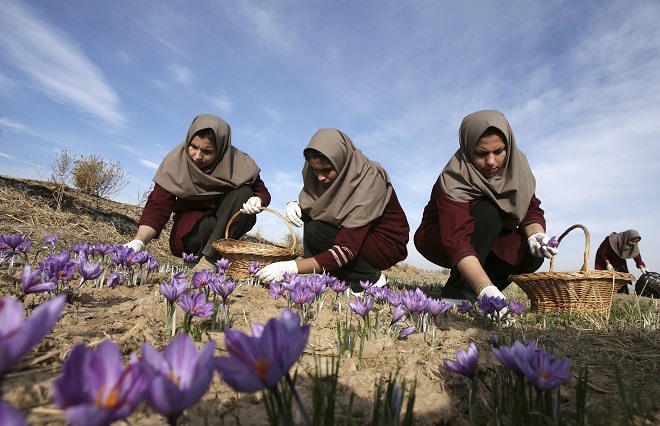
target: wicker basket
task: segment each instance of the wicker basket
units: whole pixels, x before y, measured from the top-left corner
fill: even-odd
[[[230,226],[236,217],[241,214],[240,210],[233,215],[228,222],[225,231],[225,238],[215,241],[211,246],[220,253],[223,258],[232,262],[226,274],[237,280],[244,280],[250,276],[247,270],[248,266],[255,262],[259,262],[260,268],[274,262],[296,259],[302,255],[302,252],[296,248],[296,236],[291,225],[287,219],[277,212],[271,209],[264,207],[259,208],[274,214],[281,218],[287,225],[291,234],[291,246],[289,248],[266,244],[256,243],[228,238],[228,233]]]
[[[532,311],[540,313],[557,313],[600,314],[607,315],[610,311],[613,293],[621,286],[636,279],[632,274],[603,270],[591,270],[587,268],[590,246],[590,238],[587,228],[578,224],[570,227],[558,238],[559,243],[572,229],[580,228],[584,231],[585,239],[584,263],[579,271],[573,272],[554,272],[554,256],[551,260],[549,272],[545,272],[516,275],[512,275],[508,278],[522,288],[530,300]]]

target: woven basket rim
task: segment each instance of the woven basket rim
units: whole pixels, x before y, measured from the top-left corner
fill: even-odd
[[[266,207],[259,207],[260,210],[264,210],[276,215],[283,220],[289,229],[291,236],[291,247],[287,248],[270,244],[256,243],[247,241],[228,238],[228,234],[231,223],[242,213],[240,210],[233,215],[228,222],[225,229],[225,238],[219,239],[212,243],[212,247],[223,255],[227,255],[248,254],[258,256],[266,256],[281,257],[285,256],[298,257],[302,255],[302,251],[296,248],[297,239],[294,231],[290,223],[286,218],[276,211]]]

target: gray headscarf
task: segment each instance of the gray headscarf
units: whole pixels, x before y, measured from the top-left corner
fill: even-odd
[[[535,192],[535,179],[530,168],[526,157],[517,147],[513,133],[507,120],[500,111],[485,110],[473,113],[465,117],[460,127],[459,134],[460,147],[445,167],[440,176],[442,190],[445,196],[455,201],[470,202],[484,197],[490,199],[505,213],[504,224],[508,229],[513,229],[518,226],[525,216],[528,210],[530,201]],[[493,178],[486,178],[473,166],[474,150],[482,134],[490,127],[497,128],[504,134],[507,154],[503,166]]]
[[[617,233],[613,231],[609,236],[609,242],[613,250],[620,258],[625,259],[633,258],[639,255],[639,249],[637,244],[633,245],[632,247],[627,245],[627,242],[635,238],[639,238],[641,240],[640,234],[635,230],[628,230],[626,231]]]
[[[337,129],[319,129],[306,147],[317,150],[327,157],[339,174],[329,188],[320,183],[306,160],[302,172],[304,185],[299,197],[301,209],[313,219],[323,221],[338,227],[359,227],[370,223],[382,215],[391,195],[392,189],[390,177],[379,163],[372,161],[356,148],[350,138]]]
[[[235,189],[241,186],[255,182],[260,172],[259,168],[251,157],[231,145],[231,130],[228,124],[220,118],[209,114],[204,114],[196,117],[193,121],[188,131],[186,140],[173,149],[163,160],[157,171],[153,181],[169,192],[180,198],[187,199],[200,199],[221,194],[230,189]],[[212,129],[216,137],[216,158],[210,166],[203,170],[196,166],[188,154],[188,147],[196,132],[208,128]]]

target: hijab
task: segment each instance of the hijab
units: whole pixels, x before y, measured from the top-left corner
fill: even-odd
[[[632,247],[627,245],[627,242],[637,238],[641,238],[639,234],[636,230],[628,230],[620,233],[612,232],[608,237],[610,245],[614,251],[620,258],[625,259],[633,258],[639,255],[639,249],[637,244],[633,245]]]
[[[511,128],[507,120],[501,112],[490,110],[474,112],[464,118],[459,131],[460,147],[444,168],[439,178],[441,182],[441,188],[445,196],[452,200],[462,202],[470,202],[485,197],[494,202],[504,213],[504,224],[506,228],[513,229],[518,226],[525,216],[528,210],[530,201],[535,192],[535,180],[526,157],[518,148]],[[503,165],[496,175],[490,178],[485,177],[473,166],[474,150],[483,133],[491,126],[499,130],[504,134],[507,154]]]
[[[153,181],[177,197],[185,199],[197,200],[222,194],[227,191],[248,184],[255,182],[260,172],[259,168],[251,157],[231,145],[231,130],[229,125],[221,118],[208,114],[204,114],[196,117],[189,128],[186,139],[172,150],[163,160],[157,171]],[[188,154],[188,147],[196,132],[208,128],[212,129],[215,135],[216,158],[211,165],[202,170],[191,160]]]
[[[334,226],[351,228],[367,225],[382,215],[391,196],[392,188],[390,177],[380,164],[371,160],[355,147],[350,138],[337,129],[319,129],[312,138],[307,147],[318,151],[327,157],[337,172],[337,178],[327,187],[320,183],[306,160],[302,172],[304,186],[299,196],[301,209],[313,219],[326,222]]]

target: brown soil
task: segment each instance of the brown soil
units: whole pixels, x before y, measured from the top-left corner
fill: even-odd
[[[3,397],[23,412],[32,425],[65,424],[62,412],[51,402],[51,387],[70,349],[79,342],[95,347],[106,338],[115,341],[127,356],[147,342],[160,350],[169,342],[169,336],[164,328],[165,302],[158,290],[158,276],[147,284],[135,287],[121,286],[113,289],[85,287],[79,297],[65,307],[63,315],[52,332],[5,377],[2,384]],[[408,384],[417,381],[415,412],[419,425],[453,424],[467,426],[467,383],[462,377],[449,374],[442,364],[443,359],[454,359],[457,349],[467,349],[469,341],[475,341],[479,350],[480,384],[488,395],[492,376],[499,364],[489,349],[488,339],[492,329],[453,313],[442,319],[435,347],[431,347],[431,333],[417,333],[402,341],[393,341],[386,336],[372,337],[365,346],[364,365],[359,367],[357,357],[341,359],[338,401],[346,405],[351,393],[355,394],[354,412],[360,424],[367,424],[376,382],[397,370]],[[572,373],[577,374],[583,366],[589,368],[589,411],[591,424],[618,424],[623,421],[615,377],[615,367],[621,369],[628,396],[637,391],[648,412],[652,397],[658,394],[660,378],[657,308],[649,330],[642,321],[614,328],[599,320],[571,322],[549,317],[545,320],[533,314],[526,315],[502,335],[536,342],[557,357],[573,359]],[[57,248],[68,248],[79,242],[123,243],[132,237],[141,211],[139,207],[101,200],[97,209],[93,198],[68,188],[59,206],[53,195],[55,188],[46,183],[0,176],[0,233],[25,233],[37,243],[46,235],[57,234],[60,238]],[[209,390],[198,404],[185,411],[178,424],[234,424],[253,425],[268,424],[261,394],[239,394],[232,390],[216,375]],[[306,373],[325,368],[336,351],[336,313],[332,311],[332,297],[328,296],[321,310],[311,321],[311,336],[305,353],[298,365],[298,388],[306,399],[311,382]],[[242,284],[229,299],[232,327],[249,333],[251,324],[279,316],[287,302],[272,299],[264,287]],[[438,285],[446,277],[437,271],[422,271],[404,264],[387,271],[391,282],[398,286],[418,287],[437,296]],[[565,421],[571,424],[575,414],[575,391],[577,380],[573,379],[562,388],[561,409]],[[166,425],[165,419],[144,404],[127,420],[129,424]],[[147,248],[164,264],[182,262],[170,255],[167,246],[167,234]],[[206,322],[202,322],[202,344],[211,339],[218,343],[218,355],[222,354],[223,332],[210,330]],[[15,295],[13,281],[6,276],[6,265],[0,265],[0,292],[2,296]],[[29,295],[24,303],[28,311],[46,299],[45,295]],[[525,295],[513,288],[509,293],[524,302]],[[343,313],[349,299],[342,299]],[[479,424],[488,420],[482,412]]]

